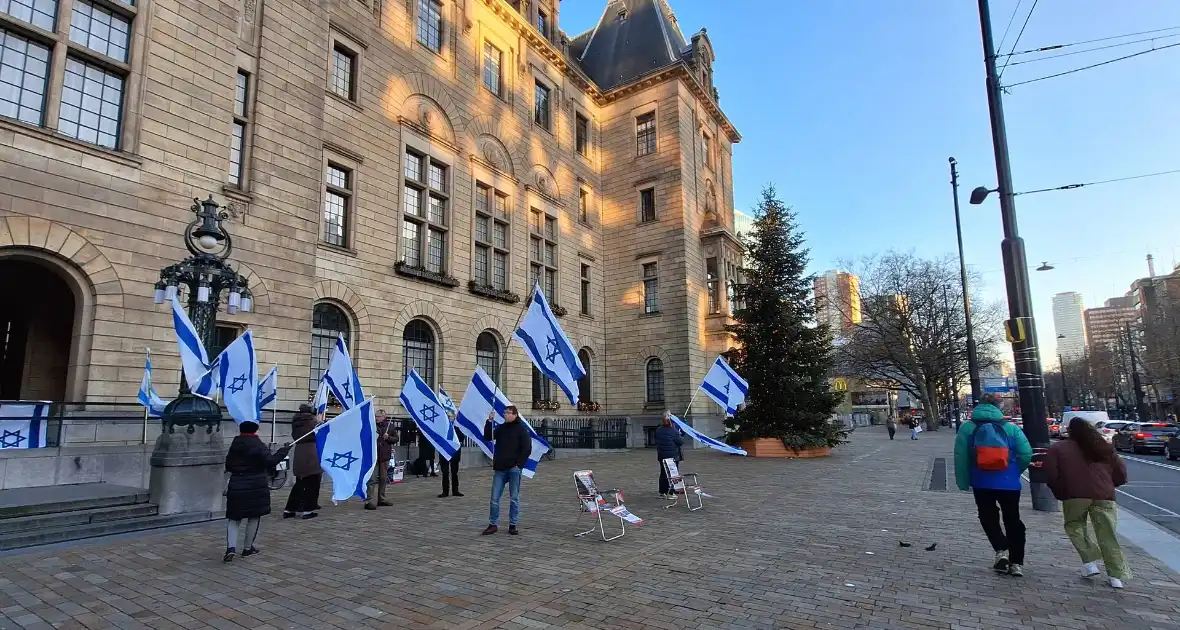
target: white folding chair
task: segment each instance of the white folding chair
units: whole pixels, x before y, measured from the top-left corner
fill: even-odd
[[[589,529],[575,534],[574,537],[583,537],[596,531],[600,532],[603,541],[610,541],[623,537],[626,531],[626,520],[621,516],[611,513],[610,508],[623,505],[622,491],[618,489],[598,490],[594,480],[593,472],[589,470],[573,472],[580,507],[578,522],[580,523],[583,514],[588,514],[597,519],[597,524]],[[603,511],[610,516],[617,516],[620,521],[620,532],[609,537],[605,531],[603,519]],[[613,506],[605,499],[604,495],[609,495],[614,502]]]
[[[683,495],[685,504],[689,511],[695,511],[703,508],[703,498],[704,494],[696,473],[680,472],[674,458],[666,458],[661,461],[665,473],[668,479],[674,501],[664,506],[665,510],[679,505],[681,496]],[[690,497],[695,495],[699,501],[697,506],[692,506]],[[687,479],[691,477],[691,482]]]

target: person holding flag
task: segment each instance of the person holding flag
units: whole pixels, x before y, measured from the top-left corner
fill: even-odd
[[[662,499],[674,498],[667,473],[662,460],[671,458],[678,463],[682,461],[681,448],[684,442],[679,429],[674,426],[669,413],[665,412],[661,425],[656,431],[654,440],[657,452],[657,464],[660,470],[659,483],[659,494]]]
[[[450,496],[461,497],[465,496],[459,490],[459,470],[462,451],[461,446],[449,461],[444,458],[440,452],[438,466],[441,472],[442,492],[438,497],[445,498]],[[457,410],[454,403],[445,390],[440,388],[438,395],[439,402],[451,422],[455,421]]]
[[[230,475],[226,488],[227,549],[223,558],[224,563],[232,561],[236,555],[238,538],[243,521],[245,525],[242,558],[259,553],[255,545],[259,529],[261,517],[271,512],[268,470],[273,468],[287,456],[291,445],[285,445],[272,453],[257,435],[258,424],[252,420],[239,423],[240,434],[233,439],[225,459],[225,469]]]
[[[291,490],[283,515],[284,519],[298,516],[305,520],[317,517],[319,508],[318,501],[322,475],[313,432],[319,423],[311,405],[303,403],[291,421],[292,438],[295,442],[292,466],[292,471],[296,478],[296,482]]]
[[[484,429],[484,440],[494,444],[493,459],[494,476],[490,503],[489,524],[482,534],[489,535],[497,533],[500,514],[500,503],[505,486],[509,486],[510,498],[509,523],[509,535],[518,535],[521,476],[532,450],[532,441],[527,429],[519,419],[519,414],[516,406],[508,405],[504,412],[504,422],[494,427],[495,411],[489,413]]]
[[[375,510],[379,507],[389,507],[394,505],[386,499],[386,489],[389,477],[389,465],[393,455],[393,447],[398,444],[398,437],[395,433],[391,433],[391,422],[383,408],[376,413],[376,428],[378,437],[376,445],[377,453],[377,466],[374,473],[369,480],[366,492],[365,510]],[[374,501],[374,490],[376,490],[376,501]]]

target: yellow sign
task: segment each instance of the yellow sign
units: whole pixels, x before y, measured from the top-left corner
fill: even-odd
[[[1009,343],[1020,343],[1026,341],[1024,324],[1022,320],[1018,318],[1005,321],[1005,331],[1006,337]]]
[[[832,380],[832,388],[837,391],[848,391],[848,384],[846,379],[839,377]]]

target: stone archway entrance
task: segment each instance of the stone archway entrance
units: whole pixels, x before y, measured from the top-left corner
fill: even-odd
[[[79,301],[74,289],[66,279],[48,263],[32,257],[0,257],[0,399],[46,400],[61,401],[70,397],[71,365],[74,361]]]

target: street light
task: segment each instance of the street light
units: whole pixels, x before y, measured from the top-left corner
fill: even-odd
[[[1036,271],[1041,272],[1054,270],[1056,268],[1045,261],[1043,261],[1041,265],[1035,269]]]

